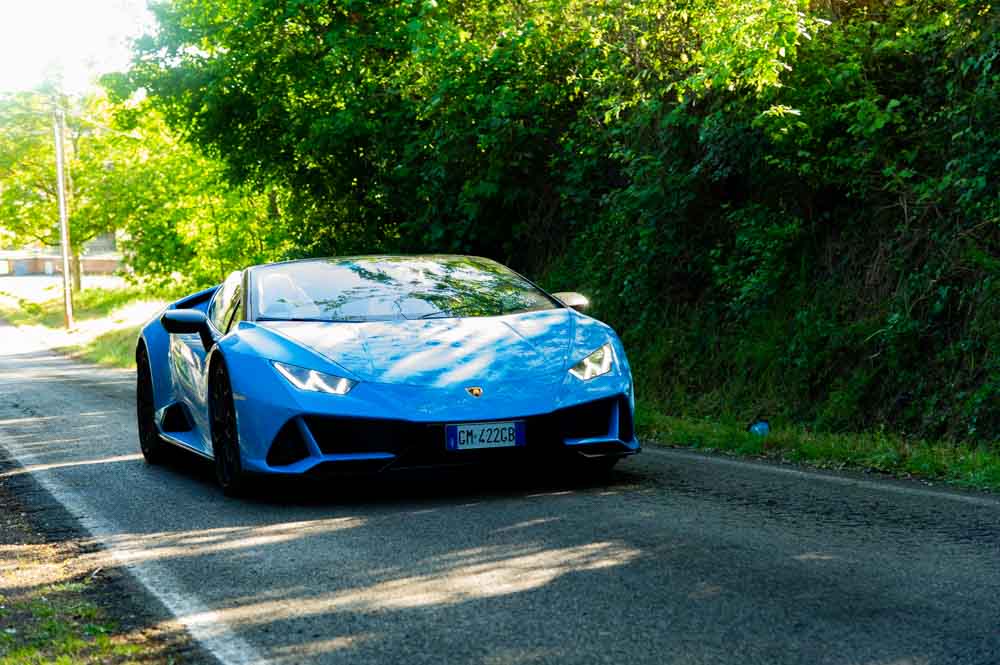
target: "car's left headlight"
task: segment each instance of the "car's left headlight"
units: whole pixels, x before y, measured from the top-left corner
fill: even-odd
[[[610,372],[613,365],[613,351],[610,344],[607,344],[594,351],[582,360],[570,368],[569,371],[575,377],[583,381],[587,381]]]
[[[276,361],[270,362],[278,372],[295,387],[304,390],[328,393],[338,395],[346,395],[358,382],[346,378]]]

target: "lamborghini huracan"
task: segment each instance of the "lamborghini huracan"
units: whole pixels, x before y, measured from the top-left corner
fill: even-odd
[[[606,469],[640,449],[633,430],[634,397],[631,373],[622,344],[611,327],[584,314],[587,298],[577,293],[547,293],[522,276],[489,258],[426,254],[422,256],[367,256],[300,260],[256,266],[232,273],[223,283],[174,302],[142,328],[137,344],[137,416],[140,448],[148,463],[162,462],[173,445],[214,461],[217,479],[226,494],[239,494],[259,475],[375,473],[393,469],[471,464],[562,464]]]

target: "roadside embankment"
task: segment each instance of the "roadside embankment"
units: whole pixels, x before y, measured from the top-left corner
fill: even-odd
[[[771,433],[764,437],[747,432],[745,425],[704,419],[670,417],[640,402],[637,413],[637,424],[640,436],[647,445],[652,442],[673,447],[683,447],[747,457],[756,457],[784,463],[793,463],[816,468],[840,470],[856,470],[996,492],[1000,490],[1000,455],[985,447],[951,442],[910,439],[884,431],[853,433],[832,433],[816,432],[791,423],[772,423]]]
[[[167,303],[166,296],[145,287],[128,285],[119,278],[99,276],[85,278],[84,290],[74,295],[74,327],[67,331],[63,326],[63,308],[60,279],[56,277],[33,276],[0,278],[0,318],[21,328],[43,345],[71,356],[108,366],[129,368],[134,366],[134,345],[139,328]]]

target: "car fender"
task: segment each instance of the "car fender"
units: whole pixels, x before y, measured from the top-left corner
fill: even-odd
[[[281,377],[270,363],[276,361],[308,368],[357,380],[352,373],[320,354],[295,342],[267,327],[244,321],[215,345],[206,360],[209,367],[220,359],[226,363],[234,398],[243,456],[258,457],[264,456],[278,430],[292,417],[306,408],[301,400],[310,398],[296,390]]]
[[[140,331],[137,342],[137,349],[140,343],[145,345],[149,359],[153,384],[154,408],[159,409],[177,400],[169,364],[170,336],[160,322],[160,317],[164,311],[171,309],[195,309],[205,312],[212,297],[218,287],[215,286],[192,294],[169,304],[155,315]]]

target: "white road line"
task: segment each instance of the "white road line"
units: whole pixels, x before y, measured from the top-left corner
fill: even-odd
[[[64,486],[48,473],[32,470],[31,475],[50,495],[74,515],[82,526],[120,566],[127,570],[151,595],[158,599],[189,633],[194,641],[224,665],[262,665],[269,661],[246,641],[232,633],[220,617],[193,597],[178,592],[179,585],[164,564],[151,561],[133,562],[119,549],[110,544],[121,531],[97,514],[78,493]],[[40,461],[33,454],[16,455],[12,451],[5,449],[9,457],[27,468]]]
[[[791,468],[760,462],[732,459],[682,450],[657,448],[655,444],[644,444],[643,453],[651,453],[658,456],[675,457],[718,465],[745,468],[750,468],[764,472],[822,481],[837,484],[913,496],[942,499],[995,508],[1000,508],[1000,500],[987,497],[977,496],[906,486],[889,481],[876,481],[833,475],[807,470]]]

